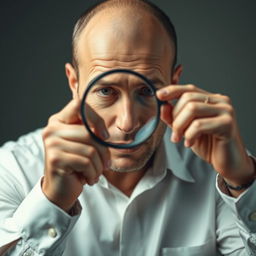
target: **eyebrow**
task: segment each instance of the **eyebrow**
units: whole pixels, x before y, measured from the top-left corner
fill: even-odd
[[[102,79],[101,78],[99,82],[98,80],[95,84],[95,85],[104,86],[114,86],[112,85],[116,86],[120,86],[120,83],[115,82]]]

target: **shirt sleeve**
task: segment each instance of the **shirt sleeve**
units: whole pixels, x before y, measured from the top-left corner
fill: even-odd
[[[256,255],[256,196],[255,198],[256,190],[256,181],[245,191],[237,198],[232,197],[225,193],[225,187],[222,182],[218,174],[217,176],[216,183],[216,187],[219,194],[223,202],[228,208],[231,212],[232,216],[230,216],[230,219],[234,219],[234,223],[236,227],[230,227],[231,232],[229,236],[235,236],[234,233],[238,231],[239,236],[242,238],[243,244],[245,248],[248,255]],[[228,218],[225,219],[228,220]]]
[[[15,246],[10,248],[5,255],[22,255],[26,256],[47,255],[56,256],[62,255],[65,248],[65,240],[79,217],[81,210],[80,203],[77,201],[72,209],[72,216],[71,216],[61,209],[49,201],[43,193],[41,187],[41,178],[31,191],[27,195],[11,215],[7,214],[17,202],[14,201],[20,196],[12,197],[14,193],[9,195],[10,189],[5,190],[1,189],[0,192],[0,211],[1,217],[6,216],[1,218],[0,227],[0,247],[4,252],[4,248],[10,243],[16,240],[18,240]]]

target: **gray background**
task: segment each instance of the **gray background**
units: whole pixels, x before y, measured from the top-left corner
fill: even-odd
[[[42,1],[22,0],[1,1],[0,10],[0,45],[1,57],[0,66],[1,82],[0,105],[0,145],[8,140],[14,140],[23,134],[45,125],[49,116],[62,108],[71,98],[64,72],[64,63],[70,61],[70,47],[72,28],[77,17],[82,13],[84,9],[96,1],[76,1],[66,0],[58,1],[46,0]],[[179,61],[185,67],[181,83],[194,83],[203,89],[228,95],[232,98],[233,104],[236,110],[242,136],[248,149],[256,154],[256,142],[255,138],[256,124],[256,109],[255,105],[256,81],[256,1],[210,0],[192,1],[184,0],[154,1],[168,13],[176,27],[179,41]]]

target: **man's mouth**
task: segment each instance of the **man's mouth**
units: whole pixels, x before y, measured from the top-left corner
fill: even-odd
[[[123,149],[116,148],[112,148],[113,151],[125,154],[129,154],[134,153],[138,151],[142,148],[142,144],[135,147],[129,148],[121,148]],[[127,142],[115,143],[116,144],[124,145],[128,145],[132,142],[129,142],[125,141]]]

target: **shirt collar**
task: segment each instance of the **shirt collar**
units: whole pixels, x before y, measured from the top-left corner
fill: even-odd
[[[164,136],[164,145],[165,149],[166,165],[169,170],[177,177],[182,180],[189,182],[195,182],[194,178],[193,177],[189,168],[191,166],[187,166],[189,158],[192,154],[191,155],[191,150],[184,147],[182,142],[180,143],[172,143],[170,140],[171,133],[171,129],[167,128],[167,129]]]

